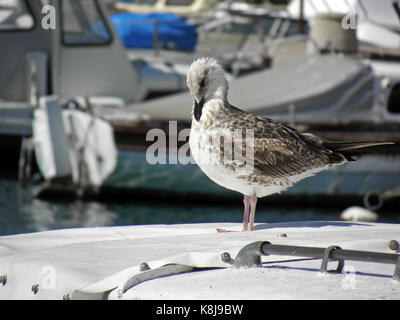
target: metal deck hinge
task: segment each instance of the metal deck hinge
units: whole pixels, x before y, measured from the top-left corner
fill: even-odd
[[[260,267],[262,266],[261,261],[261,256],[262,252],[261,249],[264,244],[270,244],[270,242],[266,241],[258,241],[249,244],[242,248],[237,255],[234,261],[233,266],[237,268],[246,267]]]

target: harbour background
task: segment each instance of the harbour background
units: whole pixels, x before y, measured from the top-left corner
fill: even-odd
[[[235,198],[230,202],[218,203],[196,201],[174,199],[170,201],[165,197],[159,202],[155,193],[153,200],[139,199],[132,190],[132,199],[118,200],[114,201],[98,199],[66,199],[44,200],[33,197],[33,186],[21,187],[15,178],[0,178],[0,236],[60,229],[87,227],[100,227],[157,224],[210,223],[219,222],[242,222],[242,203]],[[284,204],[280,205],[270,205],[266,199],[260,199],[257,208],[257,223],[268,223],[294,221],[325,220],[339,220],[344,207],[328,207]],[[396,214],[395,209],[380,211],[378,222],[400,223],[400,215]]]
[[[99,196],[97,199],[73,200],[69,198],[48,201],[35,198],[34,186],[29,186],[25,189],[20,187],[15,177],[10,178],[0,172],[0,235],[4,235],[67,228],[112,226],[146,224],[165,224],[211,222],[241,222],[243,214],[241,195],[232,196],[232,200],[214,203],[206,196],[202,198],[187,196],[183,199],[171,199],[167,197],[161,197],[157,191],[150,192],[147,197],[143,197],[135,190],[125,191],[125,199]],[[270,205],[270,197],[260,200],[257,206],[257,223],[314,220],[338,220],[342,211],[350,205],[361,205],[362,201],[352,199],[346,206],[333,203],[335,206],[328,204],[321,197],[319,206],[310,206],[306,204],[292,203],[289,197],[284,194],[283,205]],[[377,184],[383,191],[395,187],[386,185],[384,179],[394,181],[398,184],[397,172],[400,172],[396,167],[397,159],[393,159],[393,161],[378,163],[380,167],[388,168],[374,175],[376,170],[375,165],[363,165],[368,168],[362,172],[355,170],[348,180],[343,180],[341,175],[337,180],[329,179],[333,185],[338,181],[339,187],[335,186],[331,190],[343,192],[344,188],[353,187],[352,194],[355,194],[354,190],[359,190],[358,196],[373,189],[366,186]],[[119,180],[115,179],[113,181],[116,186],[128,182],[147,179],[144,184],[146,188],[150,184],[158,186],[157,182],[164,178],[164,173],[151,166],[144,167],[147,171],[142,175],[134,173],[141,173],[140,162],[126,158],[125,164],[130,161],[129,172],[116,173]],[[127,142],[128,147],[137,150],[143,151],[146,144],[142,141],[145,133],[150,129],[144,123],[138,122],[144,126],[137,132],[138,126],[129,127],[129,125],[114,124],[114,128],[119,129],[118,135],[120,144]],[[354,67],[354,63],[340,55],[332,55],[331,56],[323,55],[304,60],[306,65],[311,61],[321,61],[318,65],[314,66],[314,72],[307,69],[306,79],[310,73],[317,77],[321,66],[326,64],[327,58],[332,63],[331,78],[336,79],[338,75],[344,73],[350,65]],[[335,134],[348,139],[357,139],[364,134],[377,135],[384,129],[383,136],[388,140],[394,136],[398,138],[398,131],[385,124],[377,127],[375,132],[369,131],[370,127],[364,128],[358,132],[348,125],[343,132],[335,125],[329,128],[336,130]],[[185,188],[190,184],[198,189],[203,186],[211,195],[217,186],[205,184],[200,186],[188,179],[190,172],[185,170],[173,172],[176,167],[171,167],[172,175],[176,178],[170,185],[186,192]],[[20,155],[20,145],[21,137],[17,135],[12,140],[0,141],[7,148],[2,155],[3,159],[11,155],[9,146],[13,145],[12,155]],[[380,211],[379,222],[400,222],[397,208]],[[363,68],[355,68],[357,76],[366,75],[366,83],[372,83],[372,75]],[[254,78],[246,87],[249,91],[258,83],[268,83],[261,72],[262,78]],[[355,87],[341,83],[339,88],[345,87],[344,92],[357,91]],[[82,61],[92,61],[90,52],[83,52]],[[372,115],[366,111],[359,112],[359,116],[366,116],[368,121],[372,121]],[[320,83],[330,80],[327,73],[321,72]],[[282,83],[289,83],[276,76],[269,84]],[[326,113],[322,112],[320,116],[322,120],[331,120],[328,109]],[[324,187],[327,180],[321,179],[321,184],[315,183],[316,189]],[[332,96],[337,96],[336,81],[332,86]],[[120,120],[132,114],[128,111],[118,116]],[[79,78],[79,74],[70,79],[68,85],[73,86],[75,78]],[[167,105],[177,106],[181,100],[168,102]],[[326,105],[332,105],[337,102],[331,100],[324,100]],[[119,59],[127,54],[123,48],[119,48],[121,55]],[[119,86],[128,83],[117,77]],[[286,67],[286,74],[291,75],[292,67]],[[148,179],[147,173],[150,169],[155,174]],[[365,94],[372,97],[370,88],[366,88]],[[272,68],[278,68],[276,73],[283,73],[278,64]],[[389,115],[393,120],[396,116],[396,107],[393,113]],[[157,113],[161,110],[158,104],[153,110]],[[141,109],[150,112],[149,104]],[[112,4],[116,0],[107,0],[105,4]],[[107,50],[108,45],[103,48],[99,46],[97,50]],[[246,101],[238,106],[246,106],[250,102]],[[92,74],[93,79],[103,78]],[[350,120],[343,114],[345,123]],[[358,189],[357,185],[362,185],[364,190]],[[138,90],[133,87],[129,91],[134,92]],[[89,94],[96,96],[99,92],[93,92]],[[59,49],[64,51],[64,47],[60,44]],[[339,68],[339,64],[344,62],[343,67]],[[97,17],[97,12],[93,11],[94,17]],[[235,92],[242,92],[242,90],[231,90]],[[283,97],[286,95],[281,93],[278,97]],[[350,107],[354,107],[354,103],[349,103]],[[18,159],[12,163],[18,165]],[[81,72],[86,76],[91,77],[85,72]],[[108,78],[109,74],[105,74],[104,78]],[[114,82],[108,80],[108,85]],[[297,115],[295,121],[300,121]],[[124,161],[124,156],[118,159]],[[66,16],[70,13],[66,9]],[[120,167],[124,167],[119,160]],[[363,163],[356,163],[361,167]],[[368,171],[373,171],[370,176]],[[83,70],[81,67],[75,70]],[[73,95],[79,95],[76,91]],[[104,56],[110,57],[109,53]],[[110,14],[115,11],[111,9]],[[292,113],[288,111],[285,115]],[[289,122],[293,120],[290,116]],[[17,172],[18,167],[13,170]],[[378,94],[383,95],[384,91]],[[82,67],[86,64],[82,63]],[[330,177],[327,173],[326,177]],[[346,109],[351,114],[350,110]]]

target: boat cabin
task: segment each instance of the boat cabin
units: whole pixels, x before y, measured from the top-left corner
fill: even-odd
[[[15,0],[1,1],[0,14],[0,43],[2,48],[0,55],[0,122],[1,134],[17,135],[30,133],[32,108],[37,106],[39,97],[47,95],[57,95],[62,102],[79,97],[91,97],[100,105],[125,106],[142,100],[153,91],[169,92],[181,90],[185,87],[184,72],[178,73],[173,71],[173,66],[165,64],[151,65],[143,61],[130,61],[117,33],[110,21],[103,2],[95,0],[41,0],[37,1]]]

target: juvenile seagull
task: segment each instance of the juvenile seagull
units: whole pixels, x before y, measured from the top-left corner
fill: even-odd
[[[187,84],[194,101],[192,113],[192,123],[189,143],[192,156],[204,173],[212,180],[223,187],[242,193],[244,197],[244,214],[242,231],[254,230],[254,222],[257,199],[269,195],[283,191],[295,183],[320,171],[332,165],[342,164],[355,160],[353,156],[361,153],[362,148],[391,143],[359,142],[334,142],[326,141],[311,134],[304,134],[286,125],[270,119],[248,113],[230,105],[227,98],[228,90],[228,80],[223,68],[212,58],[200,58],[192,63],[187,73]],[[229,153],[230,157],[225,154],[230,145],[221,141],[232,141],[233,149],[239,145],[241,152],[232,156],[233,152]],[[246,136],[247,131],[251,133],[250,138]],[[220,232],[227,230],[216,229]],[[242,155],[246,150],[246,156]]]

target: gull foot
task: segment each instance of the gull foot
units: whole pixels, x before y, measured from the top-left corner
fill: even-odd
[[[237,232],[239,231],[233,230],[229,230],[221,228],[217,228],[216,230],[218,233],[233,232]]]

